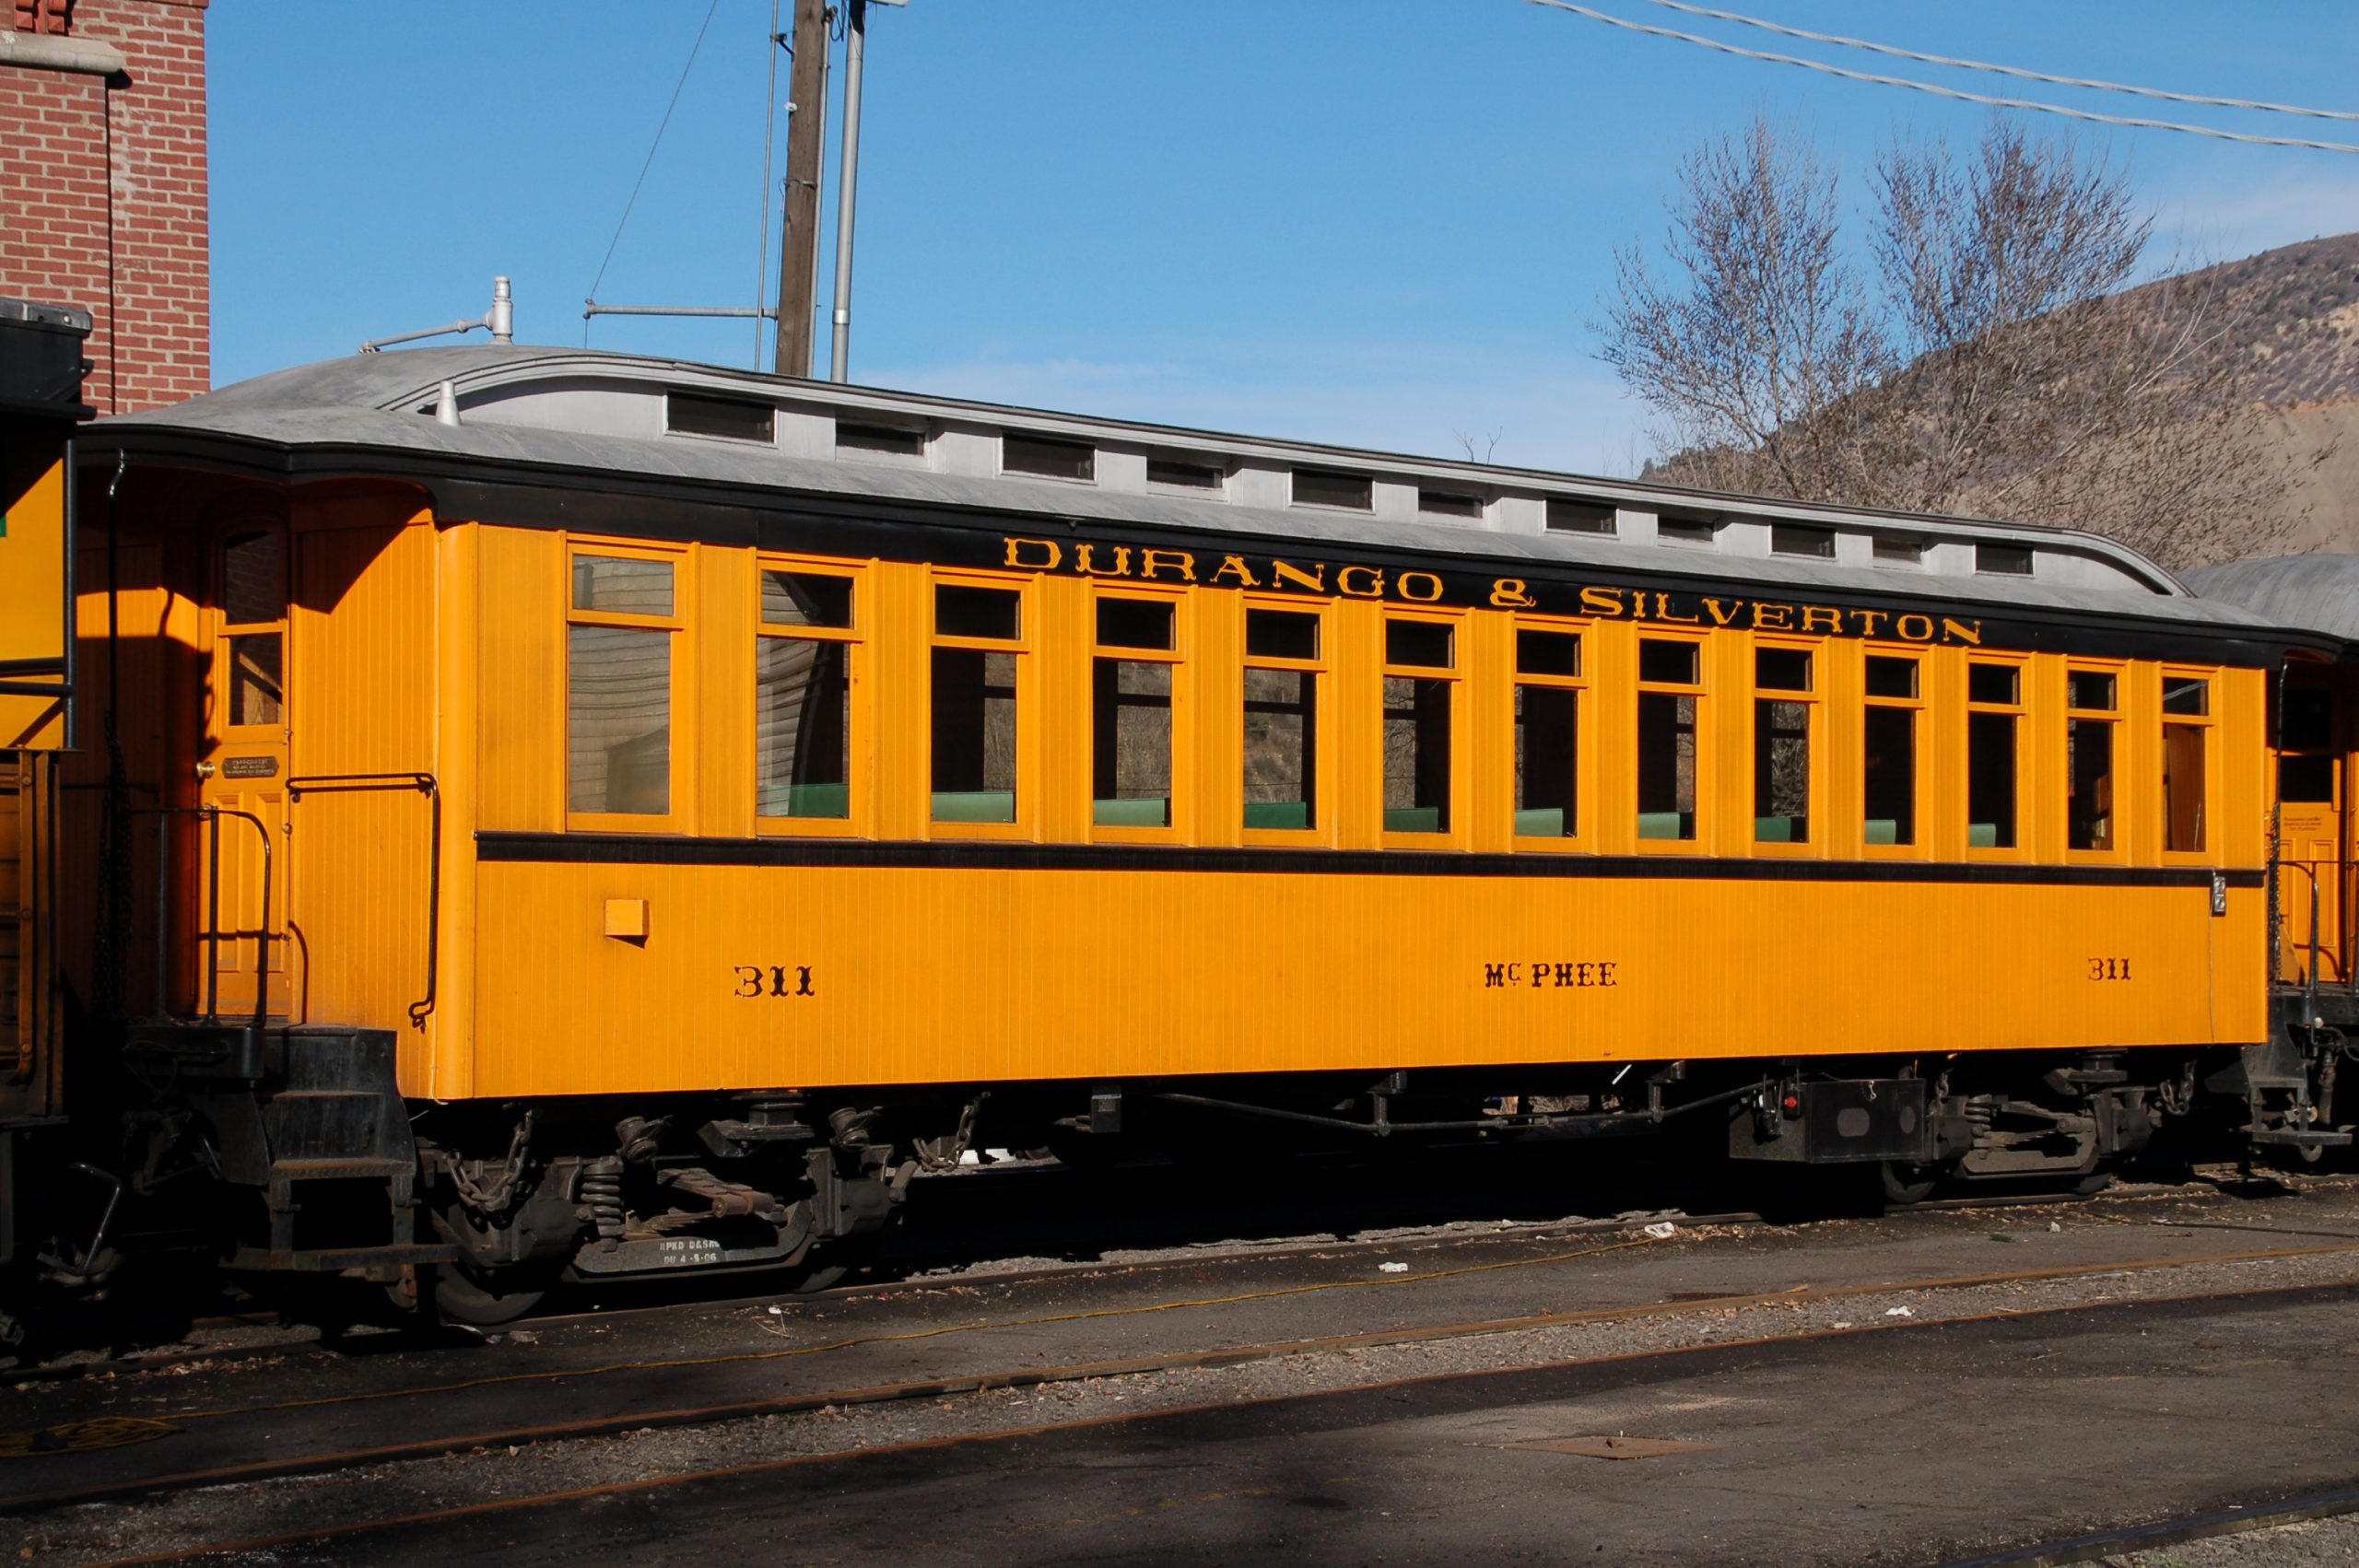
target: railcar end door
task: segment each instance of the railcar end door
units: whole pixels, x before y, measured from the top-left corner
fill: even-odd
[[[198,902],[190,927],[195,933],[195,1006],[214,1004],[224,1018],[251,1017],[256,1007],[257,949],[267,937],[268,1013],[286,1017],[291,992],[286,913],[291,883],[287,827],[288,535],[282,525],[258,524],[229,531],[217,550],[217,582],[205,620],[211,641],[204,698],[205,724],[196,761],[199,803],[222,813],[209,829],[201,824],[192,837]]]
[[[2348,682],[2328,683],[2327,672],[2297,674],[2285,691],[2277,767],[2283,942],[2279,978],[2295,983],[2308,978],[2311,965],[2313,880],[2316,885],[2318,980],[2342,985],[2352,977],[2347,942],[2351,927],[2346,906],[2352,891],[2345,801],[2347,787],[2345,749],[2353,733],[2351,705],[2354,695]]]

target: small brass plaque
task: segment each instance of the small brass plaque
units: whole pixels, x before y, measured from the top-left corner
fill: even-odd
[[[220,767],[221,776],[228,778],[265,778],[275,777],[278,769],[277,758],[271,756],[243,756],[225,758]]]

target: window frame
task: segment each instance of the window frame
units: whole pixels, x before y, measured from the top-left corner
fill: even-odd
[[[1649,623],[1637,626],[1628,655],[1632,661],[1631,699],[1625,712],[1626,743],[1622,752],[1631,766],[1629,829],[1637,852],[1643,854],[1708,855],[1719,816],[1711,805],[1714,752],[1709,708],[1712,641],[1708,634],[1684,632]],[[1686,838],[1649,838],[1639,831],[1644,813],[1638,802],[1639,707],[1644,696],[1649,695],[1692,696],[1696,700],[1694,725],[1694,832]],[[1643,678],[1644,643],[1649,640],[1689,644],[1696,650],[1697,680],[1692,685],[1652,681]]]
[[[1334,800],[1333,638],[1338,621],[1332,601],[1247,593],[1239,595],[1237,632],[1238,683],[1235,689],[1236,751],[1239,843],[1246,846],[1312,848],[1332,843],[1337,805]],[[1244,825],[1242,798],[1245,719],[1244,672],[1257,669],[1300,672],[1312,676],[1314,710],[1310,739],[1310,825],[1304,828],[1255,827]],[[1249,615],[1257,608],[1317,617],[1319,656],[1308,660],[1252,654],[1250,650]]]
[[[1872,860],[1930,860],[1934,834],[1929,794],[1933,758],[1931,690],[1936,674],[1931,650],[1922,645],[1870,642],[1861,645],[1859,671],[1862,711],[1859,761],[1859,827],[1861,857]],[[1905,709],[1913,713],[1911,800],[1913,842],[1907,844],[1872,844],[1866,838],[1867,810],[1866,781],[1867,743],[1866,710],[1878,708]],[[1917,667],[1916,696],[1905,698],[1875,695],[1868,690],[1867,660],[1872,658],[1906,658]]]
[[[1416,490],[1416,511],[1420,518],[1444,518],[1482,522],[1488,518],[1491,497],[1487,491],[1456,488],[1444,485],[1419,485]],[[1438,506],[1428,504],[1436,499],[1443,503]]]
[[[1288,507],[1357,514],[1372,514],[1374,510],[1374,478],[1372,474],[1315,465],[1290,467],[1288,471],[1287,499]],[[1300,481],[1306,477],[1317,482],[1356,483],[1366,487],[1367,496],[1364,500],[1342,501],[1304,497],[1300,493]]]
[[[718,442],[740,448],[777,450],[780,405],[770,399],[754,398],[676,387],[664,390],[663,435],[667,439]],[[765,432],[759,436],[730,434],[712,429],[696,429],[680,427],[674,419],[675,404],[683,402],[689,406],[700,404],[712,407],[733,407],[746,412],[760,411],[765,416]]]
[[[1092,694],[1087,706],[1090,721],[1081,765],[1094,773],[1096,736],[1095,666],[1100,659],[1167,664],[1171,670],[1168,825],[1158,828],[1098,824],[1095,819],[1095,778],[1086,777],[1081,790],[1088,806],[1088,837],[1094,842],[1170,844],[1193,839],[1193,791],[1183,786],[1193,776],[1191,716],[1189,612],[1196,597],[1184,590],[1167,590],[1092,583],[1087,603],[1088,635],[1085,654],[1084,688]],[[1097,641],[1098,605],[1108,601],[1168,603],[1172,612],[1172,648],[1167,650],[1105,645]]]
[[[874,579],[864,563],[762,551],[755,556],[748,613],[756,651],[765,638],[838,642],[847,646],[847,696],[850,731],[847,759],[848,815],[842,819],[763,814],[757,783],[748,785],[755,790],[753,817],[757,836],[852,837],[873,837],[873,790],[870,764],[874,753],[867,693]],[[844,579],[852,583],[852,626],[849,628],[792,627],[764,622],[761,612],[764,575],[771,570]],[[747,689],[758,704],[760,661],[757,657]],[[756,707],[748,737],[758,746],[758,710]],[[753,778],[758,779],[759,759],[757,748]]]
[[[1042,720],[1038,661],[1041,604],[1038,576],[929,566],[924,583],[923,701],[921,722],[923,764],[918,778],[921,818],[928,839],[1036,839],[1042,806],[1043,784],[1039,764]],[[934,651],[942,648],[1014,654],[1017,659],[1015,685],[1016,710],[1015,813],[1013,821],[1001,823],[944,821],[933,816]],[[939,590],[944,587],[991,589],[1017,594],[1018,636],[1013,640],[942,634],[938,630]]]
[[[2131,822],[2124,811],[2132,791],[2126,788],[2132,749],[2128,743],[2128,721],[2131,707],[2131,673],[2129,661],[2071,656],[2062,662],[2059,729],[2056,732],[2062,786],[2062,851],[2067,863],[2113,864],[2127,860]],[[2075,848],[2071,844],[2071,731],[2073,722],[2104,722],[2111,726],[2107,779],[2111,797],[2107,811],[2109,844],[2104,848]],[[2109,709],[2077,707],[2072,700],[2072,679],[2079,674],[2104,675],[2112,681],[2113,707]]]
[[[1750,809],[1741,820],[1755,823],[1754,832],[1745,837],[1749,853],[1775,858],[1823,858],[1830,814],[1825,810],[1826,744],[1824,696],[1827,670],[1826,645],[1823,640],[1755,634],[1747,649],[1746,768]],[[1809,761],[1805,825],[1813,837],[1798,843],[1765,841],[1758,837],[1762,804],[1756,781],[1761,706],[1766,701],[1798,703],[1806,708],[1806,743]],[[1809,659],[1810,685],[1804,691],[1764,687],[1759,684],[1758,655],[1764,649],[1803,653]]]
[[[847,418],[840,412],[832,417],[829,434],[829,454],[837,461],[915,464],[931,468],[936,432],[931,423],[903,424],[885,415],[871,419]],[[847,427],[858,432],[909,437],[914,443],[912,451],[885,444],[845,443],[841,436]]]
[[[1837,556],[1839,531],[1831,525],[1793,521],[1769,520],[1769,555],[1789,559],[1834,560]]]
[[[1565,496],[1543,496],[1543,533],[1554,532],[1602,538],[1620,536],[1619,509],[1610,502],[1593,501]],[[1582,522],[1556,521],[1559,508],[1564,509],[1568,521],[1576,512],[1602,514],[1589,517]]]
[[[1591,852],[1598,805],[1595,790],[1597,705],[1592,674],[1597,649],[1591,620],[1515,614],[1508,617],[1505,677],[1507,691],[1508,789],[1507,798],[1509,844],[1513,851],[1550,853]],[[1552,837],[1525,836],[1515,831],[1516,785],[1513,752],[1517,688],[1526,685],[1576,692],[1574,832]],[[1577,637],[1580,641],[1579,673],[1572,676],[1522,673],[1519,663],[1518,635],[1525,630]]]
[[[2158,672],[2156,739],[2158,752],[2153,795],[2161,807],[2156,843],[2164,862],[2173,864],[2220,864],[2222,860],[2218,808],[2222,780],[2219,708],[2224,689],[2220,667],[2162,665]],[[2170,823],[2164,783],[2167,755],[2166,731],[2171,725],[2190,725],[2205,730],[2203,773],[2203,848],[2177,851],[2169,848]],[[2174,681],[2201,681],[2206,686],[2206,712],[2201,715],[2175,714],[2161,708],[2161,701]],[[2270,780],[2272,800],[2278,786],[2273,777]]]
[[[1233,467],[1224,460],[1185,454],[1166,450],[1151,450],[1144,454],[1146,486],[1149,492],[1218,497],[1226,501]],[[1212,476],[1209,483],[1202,485],[1157,476],[1155,471],[1158,465],[1168,469],[1192,469]]]
[[[292,585],[295,573],[293,532],[283,521],[257,516],[222,530],[215,537],[211,563],[217,605],[211,687],[221,714],[217,728],[225,741],[235,735],[245,743],[258,743],[264,737],[286,738],[291,720]],[[277,618],[268,621],[238,621],[230,618],[229,572],[230,549],[237,542],[275,535],[278,545]],[[235,641],[240,637],[274,636],[278,639],[278,717],[275,722],[236,723],[236,687]]]
[[[1096,441],[1027,430],[1002,429],[999,433],[995,472],[1001,476],[1027,480],[1045,480],[1073,486],[1097,486],[1099,480],[1099,461],[1102,451]],[[1008,459],[1010,442],[1029,443],[1038,448],[1062,448],[1086,454],[1086,473],[1063,474],[1011,463]]]
[[[1465,612],[1403,608],[1387,603],[1379,614],[1377,683],[1379,754],[1375,771],[1379,797],[1376,804],[1379,842],[1385,848],[1430,849],[1457,848],[1466,842],[1468,809],[1470,805],[1466,669],[1472,656],[1470,623]],[[1446,825],[1438,831],[1395,830],[1385,826],[1383,729],[1387,708],[1383,682],[1391,679],[1449,681],[1448,805],[1445,810]],[[1449,667],[1395,664],[1388,657],[1389,627],[1394,623],[1442,626],[1450,631],[1450,663]]]
[[[1962,854],[1968,860],[2023,862],[2036,859],[2036,825],[2045,819],[2026,785],[2027,777],[2036,777],[2033,755],[2036,739],[2030,728],[2035,668],[2030,655],[1965,649],[1955,667],[1960,696],[1955,725],[1959,816],[1956,823]],[[2014,720],[2013,769],[2014,843],[2011,846],[1977,847],[1971,843],[1971,716],[1977,713],[2006,714]],[[2015,672],[2015,700],[2011,704],[1978,702],[1972,697],[1971,671],[1975,664],[2007,666]]]
[[[566,832],[678,834],[688,832],[693,778],[685,764],[696,752],[691,625],[693,545],[655,545],[638,541],[616,541],[567,533],[557,553],[565,629],[560,655],[563,700],[557,785],[560,815]],[[667,658],[667,811],[662,814],[574,811],[570,806],[571,627],[593,626],[665,632],[672,637]],[[581,557],[658,562],[671,567],[672,611],[663,616],[576,608],[573,591],[575,562]]]

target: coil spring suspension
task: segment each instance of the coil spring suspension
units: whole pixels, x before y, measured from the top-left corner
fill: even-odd
[[[616,1239],[623,1235],[625,1216],[622,1191],[624,1163],[619,1156],[609,1155],[583,1165],[578,1190],[581,1216],[592,1224],[600,1239]]]

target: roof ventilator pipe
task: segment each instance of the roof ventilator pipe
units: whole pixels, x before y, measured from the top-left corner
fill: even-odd
[[[462,424],[454,383],[445,379],[440,384],[434,416],[439,424],[455,427]]]
[[[513,344],[513,307],[510,278],[505,275],[495,276],[494,298],[490,309],[479,319],[460,321],[440,327],[393,335],[362,343],[358,351],[365,354],[375,353],[388,345],[443,335],[462,333],[480,329],[488,331],[496,344],[506,345]]]

